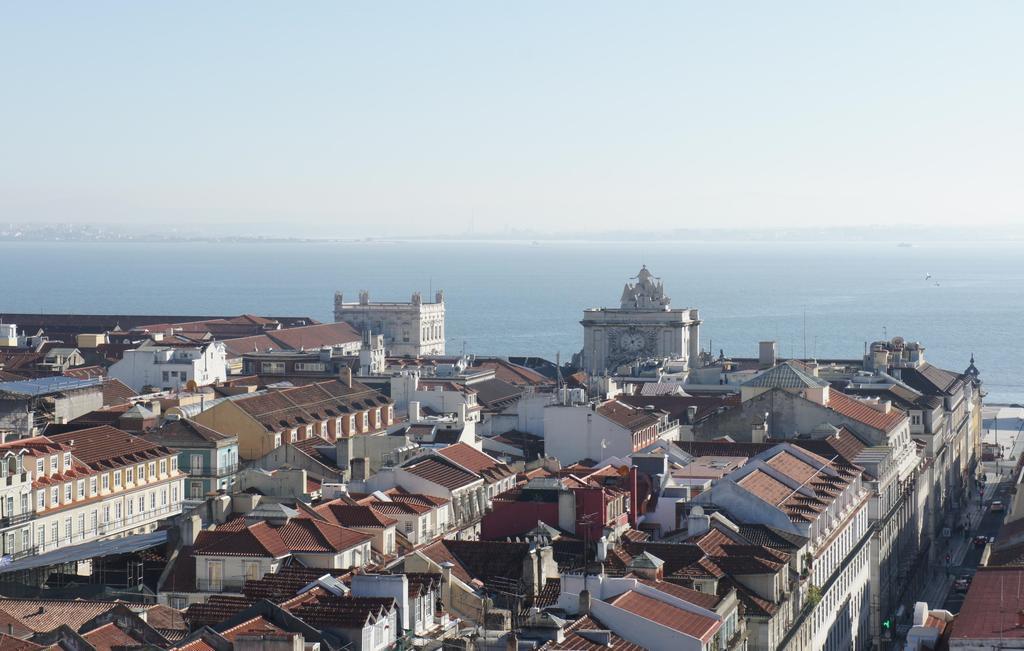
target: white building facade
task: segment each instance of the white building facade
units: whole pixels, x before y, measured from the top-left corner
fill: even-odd
[[[585,310],[582,322],[584,330],[584,346],[579,357],[579,366],[591,375],[614,370],[623,365],[639,360],[651,359],[680,361],[689,369],[695,368],[699,361],[699,314],[697,309],[672,309],[662,283],[643,267],[631,283],[625,284],[619,308],[594,308]]]
[[[109,368],[108,376],[119,380],[136,391],[142,391],[144,387],[152,387],[159,390],[186,389],[191,381],[196,386],[205,386],[226,380],[228,367],[225,345],[219,342],[211,342],[200,346],[190,347],[144,346],[137,349],[125,351],[123,358]]]
[[[35,555],[87,542],[155,531],[160,521],[180,514],[182,506],[184,475],[177,470],[177,454],[169,449],[105,426],[48,437],[35,437],[4,444],[0,470],[6,465],[10,484],[0,496],[5,515],[2,519],[4,553],[13,558]]]
[[[336,291],[334,301],[334,318],[336,322],[346,322],[365,336],[381,334],[384,338],[384,345],[390,355],[411,357],[445,354],[445,312],[444,295],[442,291],[435,292],[434,302],[424,302],[419,292],[413,294],[410,302],[370,302],[368,292],[362,291],[359,295],[359,301],[346,303],[342,293]]]
[[[798,562],[800,578],[797,594],[799,606],[778,647],[789,650],[841,651],[870,648],[873,641],[871,633],[871,524],[869,518],[870,491],[863,483],[860,468],[839,465],[785,442],[753,457],[743,466],[712,485],[711,489],[697,496],[693,501],[705,508],[722,509],[741,522],[766,525],[809,539]]]

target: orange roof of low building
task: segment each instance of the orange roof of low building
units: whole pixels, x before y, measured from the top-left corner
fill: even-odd
[[[875,429],[888,432],[900,425],[907,417],[906,412],[890,406],[888,413],[883,411],[834,389],[829,389],[828,407],[842,415]]]
[[[700,640],[707,643],[721,626],[721,622],[717,619],[689,611],[630,590],[612,599],[609,603],[633,614]]]

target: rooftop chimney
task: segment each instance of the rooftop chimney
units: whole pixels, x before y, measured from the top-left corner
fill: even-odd
[[[705,514],[702,506],[694,506],[691,511],[687,519],[687,535],[690,537],[706,532],[710,529],[710,517]]]
[[[589,615],[591,606],[591,595],[588,589],[583,589],[579,594],[579,615]]]

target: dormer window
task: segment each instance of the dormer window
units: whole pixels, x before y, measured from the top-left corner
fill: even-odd
[[[58,472],[58,467],[59,461],[57,455],[51,455],[50,460],[50,470],[51,474]]]
[[[63,458],[63,466],[65,471],[71,468],[71,452],[65,452]]]
[[[42,477],[44,473],[44,459],[37,459],[36,464],[36,474],[38,477]]]

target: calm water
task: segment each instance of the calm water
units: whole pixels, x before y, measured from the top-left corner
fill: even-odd
[[[336,288],[355,301],[359,289],[369,289],[372,300],[407,300],[413,290],[445,289],[448,309],[449,352],[508,355],[529,354],[567,359],[582,346],[581,311],[588,306],[616,306],[624,283],[644,263],[663,280],[675,307],[699,307],[703,318],[702,345],[735,356],[756,356],[758,340],[777,339],[782,355],[803,355],[805,312],[807,355],[859,357],[866,342],[897,334],[924,343],[930,361],[961,371],[974,351],[992,401],[1024,401],[1024,379],[1020,379],[1020,325],[1024,317],[1024,272],[1016,264],[1018,244],[932,244],[899,249],[894,243],[543,243],[539,245],[502,243],[194,244],[1,243],[0,249],[7,282],[0,298],[0,311],[305,315],[329,321]]]

